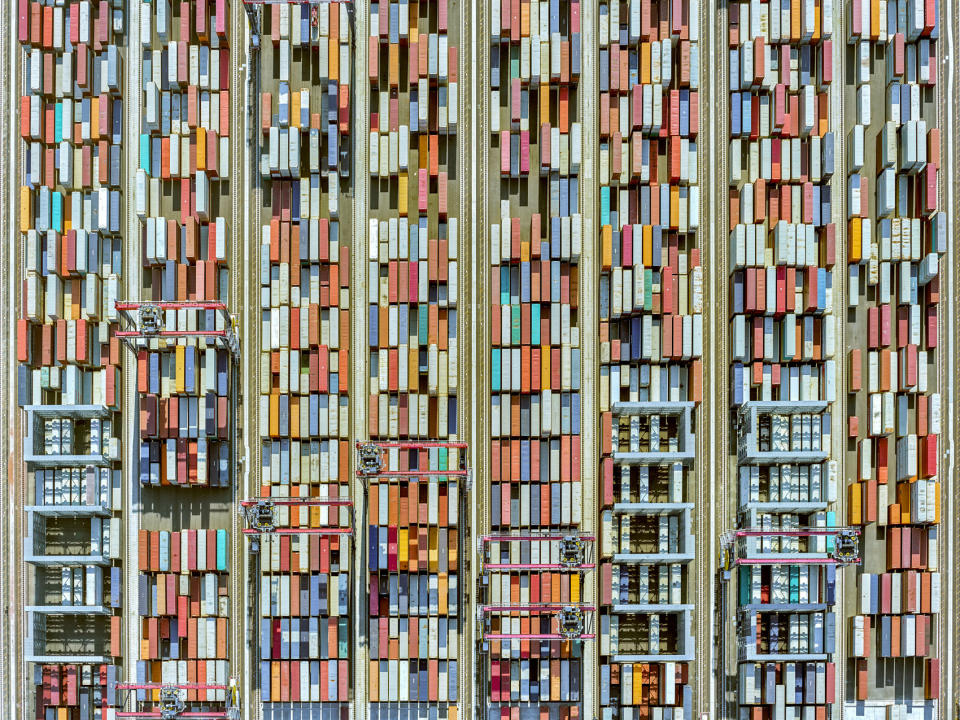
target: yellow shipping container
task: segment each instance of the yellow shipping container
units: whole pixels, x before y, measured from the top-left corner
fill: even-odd
[[[643,266],[648,268],[653,266],[652,251],[652,226],[648,225],[642,225],[642,262]]]
[[[270,437],[275,437],[279,436],[279,395],[273,392],[270,396],[270,407],[269,430]]]
[[[412,346],[408,352],[407,392],[416,392],[419,386],[419,375],[418,371],[419,355],[419,351],[417,346]]]
[[[300,438],[300,416],[299,397],[291,395],[290,398],[290,410],[289,414],[290,432],[290,436],[294,438]]]
[[[195,147],[196,161],[196,167],[198,171],[206,171],[206,149],[207,145],[206,140],[206,130],[199,126],[196,131],[196,143]]]
[[[604,225],[601,230],[601,265],[602,269],[609,269],[612,265],[612,227],[609,225]]]
[[[541,345],[541,368],[540,389],[545,390],[550,389],[551,372],[550,351],[551,347],[549,344]]]
[[[175,389],[177,393],[183,393],[185,390],[185,347],[182,345],[175,345]]]
[[[437,528],[430,528],[428,533],[429,551],[429,572],[439,572],[439,544],[438,540],[439,536]]]
[[[293,128],[300,128],[300,102],[301,100],[300,91],[291,93],[290,102],[290,126]]]
[[[26,186],[21,186],[20,191],[20,232],[26,232],[33,227],[33,208],[32,204],[33,198],[30,188]]]
[[[398,561],[401,571],[405,571],[407,569],[409,561],[409,529],[405,528],[400,528],[398,531]]]
[[[328,60],[329,80],[339,83],[339,42],[335,34],[332,31],[332,36],[329,41],[328,52]],[[340,32],[338,27],[337,32]]]
[[[858,526],[862,524],[862,495],[860,483],[852,483],[848,488],[849,495],[848,508],[848,520],[850,525],[854,526]]]
[[[849,255],[848,262],[852,264],[861,262],[862,258],[861,218],[855,217],[850,219],[848,236],[849,238]]]
[[[449,610],[447,601],[449,592],[448,591],[448,577],[447,573],[439,573],[438,578],[438,589],[439,595],[438,610],[438,614],[442,616],[447,615]]]
[[[406,173],[400,173],[398,177],[398,212],[401,217],[406,217],[408,214],[408,200],[409,174],[413,172],[412,168]]]

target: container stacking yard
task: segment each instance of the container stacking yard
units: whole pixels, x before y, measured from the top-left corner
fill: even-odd
[[[532,0],[13,0],[0,63],[8,82],[9,198],[0,208],[12,237],[0,245],[4,297],[0,397],[8,432],[0,437],[4,618],[0,641],[0,716],[60,720],[944,720],[957,702],[957,494],[951,491],[956,290],[949,253],[956,167],[952,46],[960,33],[947,0]]]

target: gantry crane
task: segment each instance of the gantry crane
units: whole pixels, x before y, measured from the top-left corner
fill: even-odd
[[[117,683],[116,687],[117,691],[150,691],[159,693],[158,699],[138,700],[134,697],[132,704],[149,706],[126,711],[120,710],[115,713],[115,718],[158,718],[162,720],[240,720],[240,707],[239,684],[235,678],[230,678],[229,684],[191,683]],[[198,704],[221,703],[225,705],[224,709],[215,711],[209,710],[187,711],[188,700],[186,696],[189,691],[217,691],[225,693],[225,700],[209,701],[198,701]]]

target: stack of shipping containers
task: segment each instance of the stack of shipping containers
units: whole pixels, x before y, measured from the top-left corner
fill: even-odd
[[[19,109],[19,234],[7,241],[22,250],[19,271],[11,281],[20,283],[17,325],[17,396],[24,436],[26,538],[22,558],[32,569],[27,587],[23,657],[27,661],[28,679],[36,688],[34,717],[44,720],[65,717],[90,720],[116,703],[112,685],[119,673],[120,637],[120,468],[120,342],[115,336],[117,317],[113,306],[123,274],[121,228],[122,63],[120,45],[124,29],[124,14],[120,3],[75,1],[60,3],[18,0],[16,37],[21,51],[22,82]]]
[[[837,464],[831,453],[831,408],[836,399],[835,330],[832,269],[836,253],[829,181],[834,169],[834,137],[830,126],[834,12],[834,0],[807,0],[790,4],[750,2],[729,5],[730,148],[730,210],[731,399],[737,418],[738,529],[762,529],[769,534],[738,538],[738,555],[743,563],[735,569],[738,644],[737,699],[741,718],[826,718],[835,696],[835,618],[833,610],[836,567],[829,555],[834,541],[831,535],[778,535],[782,530],[835,527],[832,505],[836,498]]]
[[[936,376],[940,290],[939,265],[947,243],[946,215],[937,211],[940,130],[936,126],[938,4],[889,0],[885,3],[856,0],[849,4],[848,75],[855,82],[848,88],[847,243],[849,306],[854,322],[848,327],[850,411],[847,430],[856,454],[849,457],[848,523],[865,527],[865,564],[858,576],[849,619],[851,689],[848,701],[894,701],[894,717],[923,717],[936,712],[942,677],[937,643],[940,584],[938,550],[940,511],[938,444],[943,409]],[[886,712],[888,708],[866,708],[861,714]]]
[[[349,494],[349,434],[350,332],[349,292],[350,210],[345,194],[349,164],[351,37],[348,3],[332,2],[316,5],[283,3],[264,6],[262,13],[260,124],[262,134],[260,163],[264,223],[260,230],[261,342],[260,346],[259,405],[261,443],[260,496],[279,498],[347,498]],[[310,529],[310,533],[262,536],[259,560],[259,685],[265,718],[282,717],[292,708],[311,713],[322,702],[329,718],[346,718],[351,694],[350,648],[357,628],[350,620],[351,517],[348,506],[276,506],[278,527]]]
[[[371,203],[368,235],[369,435],[374,440],[455,442],[458,431],[457,219],[454,214],[460,201],[452,174],[456,164],[458,51],[450,31],[458,27],[446,0],[371,2],[368,45],[370,94],[369,172],[371,176]],[[458,662],[459,633],[462,626],[459,566],[460,544],[460,484],[454,475],[371,478],[369,485],[368,617],[370,718],[374,719],[456,718],[459,693]],[[428,449],[393,448],[386,452],[386,470],[458,470],[464,460],[462,450],[436,447]]]
[[[114,688],[118,673],[116,665],[84,664],[45,664],[38,667],[39,675],[36,679],[36,705],[38,709],[34,717],[38,720],[59,720],[63,717],[78,718],[82,720],[91,720],[97,712],[103,712],[99,717],[110,718],[111,706],[116,705],[116,692]]]
[[[600,5],[599,91],[600,143],[600,320],[601,366],[599,391],[601,459],[600,673],[599,698],[603,718],[639,718],[650,708],[666,719],[690,718],[693,712],[689,662],[694,658],[689,560],[694,556],[691,521],[693,509],[694,418],[702,395],[703,271],[697,238],[699,207],[697,135],[699,130],[699,56],[697,3],[613,0]]]
[[[134,181],[135,211],[140,220],[142,267],[142,301],[227,302],[229,272],[227,268],[228,222],[219,214],[229,208],[228,195],[230,115],[230,54],[227,45],[227,5],[225,0],[188,4],[161,0],[145,4],[140,25],[142,96],[138,169]],[[145,485],[227,486],[230,477],[229,452],[228,352],[199,336],[156,345],[138,352],[138,391],[140,395],[140,482]],[[191,332],[225,329],[225,318],[214,310],[164,309],[164,331]]]
[[[580,422],[581,353],[579,319],[579,261],[583,240],[579,196],[582,132],[578,117],[578,88],[582,59],[580,3],[574,0],[514,0],[491,3],[490,104],[491,229],[490,234],[491,360],[489,517],[493,533],[576,533],[582,521]],[[541,717],[564,720],[581,717],[583,640],[526,639],[522,636],[556,635],[560,627],[557,613],[543,606],[582,602],[581,574],[521,569],[491,571],[482,601],[491,606],[541,606],[537,609],[490,613],[483,619],[492,634],[520,636],[485,643],[484,671],[489,685],[480,688],[484,718],[519,718],[540,708]],[[518,564],[556,563],[556,544],[524,540],[493,543],[491,550],[493,563]],[[593,613],[587,613],[587,627],[595,633]]]
[[[141,622],[140,649],[136,682],[142,683],[227,685],[229,678],[228,635],[231,619],[227,580],[229,551],[227,530],[210,530],[156,531],[140,530],[138,539],[139,567],[137,604]],[[188,689],[185,698],[189,706],[200,710],[213,708],[212,703],[226,702],[226,690]],[[158,690],[137,690],[138,700],[149,702],[158,700]]]
[[[136,356],[140,446],[138,472],[143,510],[140,518],[138,599],[140,655],[136,675],[137,682],[225,684],[230,676],[228,629],[232,610],[228,590],[228,531],[208,529],[229,522],[229,499],[222,489],[231,483],[230,440],[233,431],[230,350],[203,332],[228,330],[225,313],[212,308],[162,308],[162,330],[176,335],[157,337],[141,344]],[[228,5],[225,0],[185,3],[156,0],[141,5],[139,38],[129,39],[141,66],[142,113],[139,118],[139,161],[132,185],[142,267],[140,299],[144,302],[226,303],[230,292],[228,266],[230,190],[231,78]],[[227,701],[224,691],[189,690],[187,710]],[[159,691],[137,691],[136,700],[150,704],[159,701]],[[195,512],[196,503],[203,504],[203,513]]]

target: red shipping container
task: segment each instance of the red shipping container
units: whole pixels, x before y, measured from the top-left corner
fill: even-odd
[[[79,702],[78,689],[77,665],[68,665],[65,670],[65,686],[66,700],[65,704],[72,706],[76,706]]]
[[[222,37],[226,35],[227,8],[225,0],[215,0],[215,32]]]
[[[929,700],[935,700],[939,698],[940,694],[940,658],[928,658],[924,664],[924,672],[925,676],[924,680],[925,698]]]

